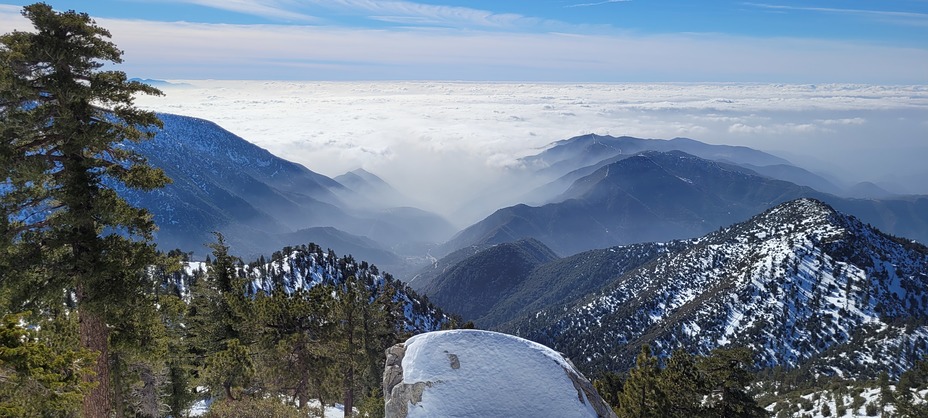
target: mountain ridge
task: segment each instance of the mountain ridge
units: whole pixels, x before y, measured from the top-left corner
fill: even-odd
[[[503,208],[458,233],[441,247],[444,254],[471,245],[493,244],[527,238],[536,238],[563,256],[591,249],[643,242],[693,238],[747,218],[781,203],[802,197],[810,197],[826,201],[891,233],[901,233],[922,241],[928,241],[928,221],[923,214],[928,212],[928,196],[911,196],[886,200],[842,198],[792,183],[763,176],[743,167],[704,159],[679,151],[662,152],[645,151],[601,167],[576,181],[552,203],[536,206],[521,204]]]
[[[540,342],[567,353],[582,369],[621,370],[631,366],[639,345],[648,344],[663,357],[679,346],[701,354],[728,344],[746,345],[754,349],[760,366],[811,367],[821,374],[837,374],[850,377],[872,377],[884,370],[898,374],[928,352],[928,247],[883,233],[817,200],[804,198],[779,205],[750,219],[688,242],[683,250],[663,255],[623,275],[586,298],[568,305],[556,305],[509,323],[500,329]],[[865,361],[889,350],[909,350],[884,366]]]

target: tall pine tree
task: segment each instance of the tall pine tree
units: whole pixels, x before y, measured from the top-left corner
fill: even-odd
[[[755,399],[746,392],[746,388],[753,382],[754,377],[750,369],[754,366],[753,353],[750,348],[743,347],[727,348],[718,348],[712,351],[710,355],[699,359],[697,363],[698,368],[706,380],[707,387],[710,391],[706,402],[709,416],[718,417],[740,417],[747,418],[767,416],[766,411],[759,407]]]
[[[633,418],[661,417],[664,409],[664,397],[658,386],[659,375],[661,371],[657,357],[653,356],[648,345],[644,345],[636,359],[636,367],[629,371],[629,375],[619,396],[619,405],[616,411],[618,416]]]
[[[222,234],[216,232],[217,241],[209,245],[212,250],[212,262],[207,265],[207,274],[193,286],[191,311],[188,317],[191,329],[191,341],[195,354],[202,359],[199,363],[201,383],[210,388],[214,395],[232,400],[240,399],[243,393],[248,392],[255,375],[255,367],[252,353],[257,334],[251,297],[245,293],[247,285],[237,266],[239,259],[231,254]]]
[[[0,199],[0,250],[27,255],[12,261],[2,282],[12,281],[33,291],[28,297],[16,301],[23,305],[41,305],[40,295],[48,296],[45,303],[60,304],[62,295],[67,295],[78,312],[80,345],[99,354],[94,369],[93,388],[83,401],[82,415],[87,418],[110,416],[113,407],[109,347],[111,325],[119,321],[123,304],[135,302],[145,287],[142,269],[158,258],[151,240],[155,226],[149,213],[129,204],[115,193],[115,186],[148,190],[163,186],[168,180],[162,171],[150,167],[141,156],[119,145],[126,141],[140,141],[152,137],[151,127],[161,126],[156,116],[132,106],[135,93],[160,94],[157,89],[128,79],[119,71],[101,69],[105,64],[121,62],[121,52],[109,39],[111,34],[83,13],[54,11],[50,5],[39,3],[23,7],[23,14],[36,28],[30,32],[16,31],[0,36]]]
[[[673,418],[687,418],[698,416],[704,396],[708,394],[705,379],[696,367],[696,357],[679,348],[665,361],[665,368],[661,371],[658,385],[660,392],[664,395],[666,402],[664,406],[664,417]]]

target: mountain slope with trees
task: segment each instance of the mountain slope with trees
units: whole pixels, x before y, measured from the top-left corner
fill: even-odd
[[[208,121],[179,115],[159,114],[165,125],[145,144],[124,144],[148,159],[153,166],[161,168],[175,181],[165,188],[149,193],[127,190],[119,190],[132,203],[151,210],[160,229],[155,239],[162,249],[183,248],[200,253],[204,243],[209,242],[213,231],[222,231],[232,249],[243,256],[256,257],[284,246],[298,244],[315,238],[306,231],[312,228],[334,228],[342,232],[328,235],[326,245],[345,253],[351,251],[359,258],[375,260],[394,271],[401,270],[403,263],[389,264],[397,259],[396,252],[419,255],[421,246],[444,240],[453,233],[453,226],[437,215],[413,208],[392,206],[395,199],[380,200],[367,192],[374,187],[382,194],[390,187],[368,172],[361,179],[362,185],[346,181],[351,186],[361,188],[356,190],[297,164],[281,159]],[[361,239],[369,242],[364,246],[355,245]]]
[[[814,199],[802,199],[782,204],[754,218],[689,242],[683,249],[662,256],[615,279],[611,284],[585,299],[566,306],[555,306],[506,325],[503,329],[564,351],[584,370],[622,370],[631,366],[636,348],[649,343],[662,358],[678,347],[700,354],[731,344],[753,348],[759,366],[807,367],[817,374],[857,377],[875,376],[883,371],[897,376],[928,352],[928,274],[928,248],[912,241],[887,235]]]
[[[524,240],[516,242],[500,244],[486,249],[454,265],[424,286],[419,288],[422,293],[426,294],[437,304],[468,319],[478,318],[486,314],[488,309],[520,285],[535,267],[557,259],[557,255],[536,240]]]

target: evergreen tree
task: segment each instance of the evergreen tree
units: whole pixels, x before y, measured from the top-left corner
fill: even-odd
[[[606,403],[607,403],[615,408],[618,404],[621,391],[622,393],[624,377],[616,372],[606,371],[598,378],[593,381],[594,387]]]
[[[305,408],[310,399],[318,399],[323,405],[337,396],[326,383],[331,380],[330,355],[331,336],[335,324],[327,319],[331,316],[328,310],[333,302],[333,287],[319,284],[307,290],[298,289],[288,295],[281,287],[268,294],[257,294],[255,301],[261,320],[264,325],[260,343],[261,350],[264,354],[261,359],[263,387],[270,391],[287,395],[296,401],[298,407]]]
[[[665,367],[660,374],[660,378],[657,383],[660,391],[665,398],[664,417],[683,418],[690,418],[698,415],[701,409],[703,397],[708,395],[705,380],[696,367],[696,357],[679,348],[667,359]]]
[[[653,356],[648,345],[644,345],[636,359],[636,366],[630,371],[619,398],[619,405],[616,411],[618,416],[634,418],[661,417],[665,406],[663,395],[658,388],[658,380],[661,372],[657,357]]]
[[[73,415],[80,406],[84,395],[90,388],[90,384],[82,377],[90,373],[95,355],[87,351],[63,348],[42,338],[37,331],[25,328],[21,324],[25,315],[4,315],[0,320],[0,417],[64,417]]]
[[[17,252],[24,256],[11,261],[9,276],[19,288],[31,288],[31,297],[13,302],[39,305],[42,298],[51,305],[61,304],[61,295],[71,295],[78,314],[81,346],[98,354],[92,377],[93,388],[83,399],[82,415],[86,418],[109,416],[113,409],[109,342],[112,325],[119,322],[123,304],[134,302],[144,287],[142,269],[158,258],[151,241],[154,224],[148,212],[131,206],[116,194],[115,186],[148,190],[163,186],[168,180],[162,172],[147,165],[143,158],[118,144],[127,141],[140,141],[152,137],[151,126],[161,126],[154,113],[137,110],[133,105],[134,93],[161,94],[158,90],[138,82],[128,81],[123,72],[100,69],[107,63],[121,63],[121,51],[109,40],[110,34],[82,12],[56,12],[47,4],[39,3],[24,7],[22,14],[34,24],[35,32],[13,32],[0,36],[0,177],[0,240],[5,252]]]
[[[712,351],[709,356],[700,358],[696,365],[705,378],[709,390],[708,409],[709,416],[720,417],[736,417],[745,418],[766,416],[766,411],[759,407],[754,399],[745,390],[754,379],[750,369],[754,364],[752,351],[745,347],[727,349],[718,348]]]
[[[343,401],[346,418],[350,416],[357,394],[365,394],[364,387],[377,387],[382,374],[384,350],[396,341],[398,316],[394,301],[395,292],[392,287],[373,292],[363,281],[354,276],[350,276],[339,286],[333,306],[333,319],[336,325],[332,346],[343,392]]]
[[[212,250],[212,263],[207,266],[207,275],[193,286],[191,311],[188,317],[192,327],[191,331],[195,353],[199,358],[198,363],[201,380],[215,395],[235,400],[248,390],[254,378],[255,372],[252,351],[256,334],[250,300],[246,292],[246,281],[239,275],[238,258],[229,254],[223,235],[216,232],[217,241],[209,245]]]
[[[881,411],[885,411],[885,407],[889,404],[895,402],[892,388],[890,388],[889,376],[887,372],[883,370],[880,374],[878,378],[879,394],[879,408]]]

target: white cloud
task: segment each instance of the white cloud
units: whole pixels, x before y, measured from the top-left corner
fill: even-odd
[[[862,125],[866,123],[866,119],[859,117],[853,117],[855,118],[832,119],[824,119],[816,120],[816,123],[827,125]]]
[[[399,0],[198,0],[141,0],[145,1],[186,3],[249,14],[274,19],[297,21],[320,22],[319,18],[308,13],[312,10],[327,9],[358,15],[369,19],[415,26],[440,26],[460,28],[514,28],[547,24],[560,24],[556,22],[516,14],[500,13],[465,7],[438,5]]]
[[[792,123],[768,125],[749,125],[741,123],[732,124],[728,129],[728,133],[745,134],[764,134],[768,135],[772,134],[776,135],[794,133],[813,133],[819,131],[824,132],[829,130],[819,127],[814,124],[808,123]]]
[[[729,84],[492,83],[408,81],[326,82],[246,81],[185,81],[193,87],[167,90],[165,97],[140,97],[138,103],[150,109],[207,118],[276,154],[332,177],[360,166],[384,177],[406,194],[430,203],[430,208],[449,215],[474,197],[486,195],[491,185],[505,184],[509,171],[519,157],[535,153],[553,141],[590,133],[658,138],[689,137],[709,143],[743,145],[766,150],[786,150],[796,154],[826,157],[846,179],[877,178],[883,173],[918,165],[928,153],[924,120],[928,120],[928,89],[920,86]],[[497,209],[511,194],[489,202],[485,210]],[[805,167],[820,171],[818,165]],[[470,216],[487,215],[474,211]]]
[[[684,34],[651,36],[513,32],[445,29],[355,29],[320,26],[206,24],[177,22],[171,23],[134,20],[98,19],[99,23],[113,32],[115,42],[126,52],[123,70],[133,76],[156,78],[285,79],[399,79],[585,81],[749,81],[775,80],[789,82],[859,82],[901,84],[928,82],[928,49],[907,48],[846,42],[799,39],[760,39],[704,34]],[[488,25],[516,24],[521,19],[463,8],[447,8],[407,2],[373,2],[341,0],[357,7],[383,7],[383,11],[409,10],[400,15],[442,20],[481,21]],[[8,9],[0,14],[0,21],[14,23],[22,17]],[[726,106],[724,95],[707,99],[719,99],[718,107]]]

